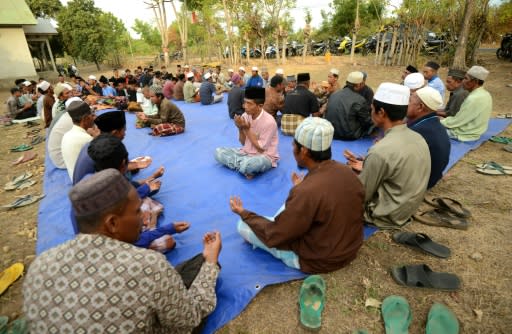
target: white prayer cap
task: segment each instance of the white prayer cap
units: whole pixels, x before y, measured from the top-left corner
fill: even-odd
[[[355,72],[350,72],[347,77],[346,81],[353,84],[358,84],[362,82],[363,82],[364,76],[362,72],[358,71],[353,71]]]
[[[410,89],[402,85],[393,83],[385,82],[380,85],[377,90],[374,96],[374,100],[376,100],[387,104],[396,105],[400,105],[407,106],[409,103],[410,93]]]
[[[37,86],[37,88],[41,89],[44,93],[45,92],[49,89],[50,85],[50,83],[46,81],[44,81],[40,82]]]
[[[66,109],[68,108],[71,103],[76,101],[81,102],[82,102],[82,99],[80,97],[74,96],[76,97],[72,97],[67,100],[66,99],[65,105]]]
[[[417,89],[423,87],[425,84],[425,79],[422,73],[416,72],[418,73],[412,73],[406,76],[404,80],[404,86],[408,87],[410,89]]]
[[[187,74],[187,78],[191,78],[195,76],[194,75],[193,72],[188,72]]]
[[[485,81],[489,73],[489,71],[483,67],[481,66],[472,66],[467,72],[467,74],[475,78],[480,80]]]
[[[187,63],[186,65],[185,63],[184,68],[190,68],[190,67]]]
[[[427,86],[420,89],[416,91],[417,96],[418,96],[422,103],[426,105],[429,109],[435,111],[441,107],[443,102],[443,100],[439,92],[435,89],[431,87]]]
[[[258,71],[259,70],[258,67],[254,66],[253,66],[251,70],[254,71]]]
[[[284,70],[282,68],[278,68],[275,73],[280,75],[284,75]]]
[[[240,68],[239,66],[239,71],[241,71],[245,72],[245,68],[241,66]]]
[[[296,129],[294,138],[302,145],[313,151],[319,152],[327,150],[331,145],[333,139],[334,129],[330,122],[320,117],[308,117],[301,122]]]
[[[339,76],[339,70],[334,68],[332,68],[331,70],[330,68],[330,73],[334,75]]]
[[[228,68],[228,73],[233,73],[234,71],[234,70],[230,68],[229,70]]]
[[[96,76],[92,75],[89,75],[88,79],[91,80],[97,80]]]
[[[22,83],[23,85],[28,87],[29,86],[33,84],[29,81],[25,81]]]
[[[71,91],[72,89],[73,91],[73,88],[70,84],[66,83],[61,84],[67,89]]]
[[[208,72],[204,75],[204,79],[208,80],[211,76],[212,75]]]
[[[69,90],[68,86],[64,84],[57,84],[54,90],[54,93],[57,98],[62,94],[65,89],[67,89]]]

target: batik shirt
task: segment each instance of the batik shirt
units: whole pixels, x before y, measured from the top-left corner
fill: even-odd
[[[76,238],[45,252],[36,258],[29,269],[23,285],[24,301],[24,309],[31,333],[188,333],[200,323],[201,319],[213,311],[216,304],[215,286],[219,270],[217,265],[204,262],[196,278],[187,291],[180,276],[161,253],[137,247],[130,244],[97,234],[79,234]]]

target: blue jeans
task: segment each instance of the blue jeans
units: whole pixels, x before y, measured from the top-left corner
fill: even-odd
[[[260,173],[262,173],[272,168],[272,164],[270,159],[263,155],[248,155],[235,148],[225,148],[221,147],[216,149],[215,155],[215,159],[220,163],[226,166],[231,169],[238,171],[244,175],[249,175],[251,176]]]
[[[300,270],[299,258],[297,254],[291,251],[280,250],[276,248],[269,248],[256,236],[252,230],[244,221],[240,219],[237,225],[237,229],[240,235],[248,242],[253,245],[253,248],[259,248],[266,251],[284,263],[289,267]],[[274,217],[267,217],[273,224],[274,219],[280,212],[284,210],[284,204],[277,212]]]

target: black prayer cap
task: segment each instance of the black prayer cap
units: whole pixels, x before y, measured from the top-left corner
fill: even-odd
[[[102,75],[99,80],[99,82],[106,84],[108,84],[108,79],[103,75]]]
[[[418,71],[414,66],[410,65],[409,64],[406,68],[406,70],[410,73],[417,73]]]
[[[426,63],[426,67],[429,67],[435,70],[438,70],[440,67],[441,66],[437,63],[433,61],[430,61]]]
[[[250,87],[246,89],[245,90],[245,98],[248,99],[254,100],[258,99],[261,100],[265,100],[265,88],[259,87]]]
[[[116,85],[119,84],[124,84],[126,83],[125,78],[118,78],[116,81]]]
[[[97,112],[97,116],[94,122],[97,125],[101,132],[111,132],[115,130],[119,130],[123,129],[126,125],[126,121],[125,112],[118,110],[109,110],[104,112],[100,111]]]
[[[297,82],[305,82],[310,80],[310,74],[308,73],[299,73],[297,76]]]
[[[68,113],[72,119],[77,118],[79,118],[89,114],[92,112],[91,108],[86,102],[82,101],[74,101],[70,103],[70,104],[67,108]]]

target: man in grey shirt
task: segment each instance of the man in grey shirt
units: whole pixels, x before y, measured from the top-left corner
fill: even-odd
[[[455,116],[459,111],[462,104],[468,95],[470,93],[464,89],[462,83],[462,81],[466,73],[464,70],[450,69],[446,81],[446,87],[449,92],[450,90],[450,96],[448,102],[444,109],[437,110],[437,115],[444,117]]]

